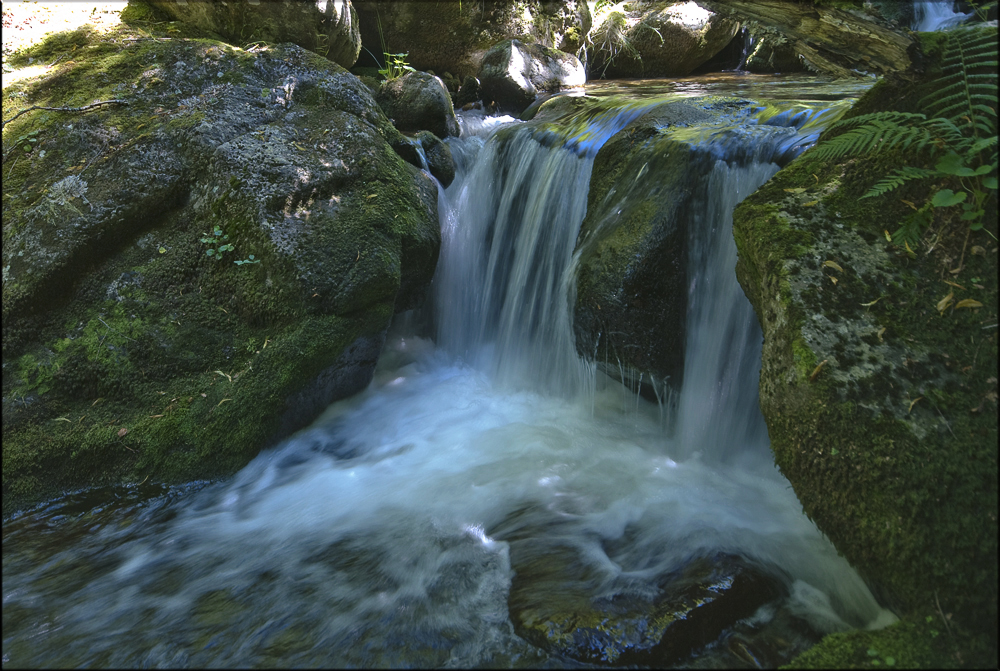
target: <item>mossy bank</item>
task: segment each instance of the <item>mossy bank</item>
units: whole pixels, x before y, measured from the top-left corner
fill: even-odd
[[[263,447],[309,422],[331,401],[362,389],[369,382],[391,315],[417,301],[433,273],[439,245],[435,184],[392,152],[401,139],[359,80],[333,63],[293,45],[257,45],[246,51],[168,24],[160,34],[127,27],[103,36],[85,29],[55,36],[15,57],[12,64],[55,63],[45,75],[13,84],[4,90],[3,285],[3,506],[5,512],[68,490],[101,483],[174,482],[227,475],[242,467]],[[106,104],[73,113],[31,107],[79,108],[100,101]]]
[[[997,613],[997,261],[995,190],[988,204],[985,230],[971,231],[956,208],[940,208],[916,249],[890,239],[902,220],[934,190],[956,184],[914,182],[876,198],[860,198],[876,181],[903,165],[921,165],[921,156],[904,151],[836,161],[814,159],[808,151],[735,209],[734,230],[739,252],[738,277],[755,308],[765,335],[759,397],[777,464],[792,484],[806,512],[902,620],[890,630],[830,637],[798,661],[819,665],[869,665],[868,648],[908,665],[995,665]],[[888,110],[915,112],[919,101],[937,86],[933,64],[922,77],[884,79],[858,102],[851,115]],[[933,643],[934,654],[921,658],[909,641],[914,626],[949,633]]]

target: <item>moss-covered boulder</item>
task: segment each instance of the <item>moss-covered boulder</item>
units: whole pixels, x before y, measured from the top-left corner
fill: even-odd
[[[484,102],[493,102],[501,110],[517,114],[526,110],[540,94],[556,92],[565,89],[583,86],[586,82],[586,72],[581,62],[573,55],[533,43],[524,43],[514,39],[500,43],[489,50],[484,56],[478,73]]]
[[[361,47],[360,23],[350,0],[283,0],[279,2],[261,2],[257,0],[244,0],[180,2],[173,0],[137,0],[140,4],[147,3],[163,15],[201,29],[215,33],[231,43],[242,46],[257,42],[292,42],[329,59],[346,68],[352,67],[357,60]]]
[[[124,29],[100,38],[85,30],[55,36],[10,62],[58,62],[46,75],[4,88],[3,283],[3,499],[4,510],[73,488],[100,483],[152,481],[173,482],[226,475],[243,466],[262,448],[308,422],[331,401],[362,389],[369,381],[392,313],[414,304],[433,274],[439,243],[435,184],[391,149],[402,140],[358,79],[328,60],[291,44],[242,50],[220,42]]]
[[[971,231],[958,208],[938,208],[919,244],[888,240],[906,217],[940,187],[962,188],[958,180],[912,182],[878,197],[861,199],[871,186],[901,165],[927,166],[926,159],[912,148],[873,156],[818,160],[808,151],[736,208],[733,228],[739,252],[738,277],[755,309],[765,334],[759,397],[777,464],[793,486],[807,514],[895,611],[911,626],[931,621],[936,632],[948,630],[948,657],[956,664],[995,666],[997,610],[997,294],[996,191],[989,197],[984,230]],[[932,74],[920,79],[886,78],[858,102],[851,114],[887,111],[916,112],[919,100],[942,85]],[[947,38],[933,35],[930,47]]]
[[[460,131],[451,98],[441,79],[426,72],[415,71],[382,83],[376,96],[376,100],[396,127],[400,130],[413,132],[427,130],[442,138],[450,136],[458,136]]]

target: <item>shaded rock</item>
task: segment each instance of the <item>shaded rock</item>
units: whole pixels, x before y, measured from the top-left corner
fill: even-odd
[[[649,379],[669,379],[672,386],[682,381],[687,303],[687,209],[698,170],[690,145],[661,135],[658,129],[666,125],[682,125],[711,118],[709,113],[685,103],[669,103],[617,133],[601,149],[595,159],[586,215],[577,241],[579,260],[574,318],[574,330],[578,353],[588,358],[611,363],[609,373],[619,364]]]
[[[759,36],[752,38],[751,48],[742,66],[744,70],[755,73],[776,73],[799,72],[807,70],[801,61],[793,46],[782,37],[763,33]]]
[[[362,42],[373,57],[362,51],[361,60],[371,59],[371,66],[381,57],[383,47],[393,53],[406,53],[409,64],[418,69],[453,73],[460,80],[477,72],[483,56],[490,47],[503,40],[516,38],[567,51],[575,51],[583,42],[590,28],[590,13],[585,0],[532,0],[460,2],[456,0],[436,2],[401,2],[361,0],[353,3],[360,15]]]
[[[881,74],[906,71],[911,66],[913,39],[902,31],[905,27],[885,18],[876,10],[844,9],[826,4],[804,3],[790,3],[783,0],[698,0],[699,4],[715,12],[742,22],[755,21],[759,30],[767,31],[792,44],[794,51],[804,59],[810,69],[836,77],[858,77],[862,73]]]
[[[361,37],[358,17],[349,0],[284,0],[280,2],[263,2],[251,0],[229,0],[225,2],[181,2],[174,0],[144,0],[161,12],[175,19],[218,34],[228,41],[239,46],[258,41],[275,43],[292,42],[321,55],[346,68],[352,67],[357,60],[361,45]]]
[[[600,71],[605,77],[662,77],[687,75],[726,47],[739,30],[738,22],[705,10],[694,1],[678,3],[657,3],[636,16],[637,21],[624,35],[628,46],[617,53],[609,63],[599,50],[591,71]]]
[[[290,43],[250,53],[212,40],[151,39],[123,28],[104,42],[83,30],[74,40],[52,39],[12,61],[16,68],[30,57],[53,59],[72,46],[74,55],[45,77],[17,82],[5,90],[4,118],[12,118],[16,99],[42,105],[82,105],[97,99],[124,99],[127,104],[104,106],[82,116],[23,114],[5,128],[19,135],[37,128],[37,142],[5,174],[3,253],[3,362],[4,508],[89,484],[140,481],[174,482],[228,475],[246,464],[260,449],[305,424],[327,403],[362,389],[371,378],[380,344],[393,313],[418,302],[433,273],[439,245],[435,184],[391,150],[400,137],[358,79],[331,62]],[[65,430],[53,418],[69,415],[78,420]]]
[[[455,106],[461,108],[468,104],[473,103],[481,99],[481,88],[480,81],[475,77],[470,75],[466,77],[454,100]]]
[[[430,172],[440,182],[443,187],[448,187],[455,178],[455,163],[450,149],[446,143],[429,131],[422,131],[416,136],[424,152]]]
[[[587,81],[584,67],[575,56],[536,44],[524,44],[515,39],[496,45],[484,56],[478,76],[484,101],[494,100],[499,109],[519,113],[528,107],[540,93],[557,91],[582,86]]]
[[[399,130],[406,131],[427,130],[440,137],[457,136],[460,131],[450,96],[442,81],[434,75],[417,71],[383,83],[377,96],[378,103]]]

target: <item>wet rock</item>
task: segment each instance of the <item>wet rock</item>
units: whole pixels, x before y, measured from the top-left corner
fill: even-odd
[[[484,101],[494,100],[500,110],[521,113],[543,92],[551,92],[582,86],[586,81],[586,74],[582,64],[575,56],[536,44],[525,44],[516,39],[504,42],[494,47],[484,56],[478,76]]]
[[[361,36],[358,18],[350,0],[285,0],[281,2],[263,2],[251,0],[229,0],[225,2],[179,2],[172,0],[147,0],[149,4],[168,16],[205,30],[216,33],[237,46],[256,41],[276,43],[292,42],[321,55],[346,68],[352,67],[357,60],[361,45]]]
[[[739,23],[704,9],[695,1],[676,3],[657,3],[634,17],[636,23],[626,32],[624,40],[628,47],[623,47],[608,61],[601,61],[608,56],[599,51],[590,72],[601,72],[603,77],[662,77],[687,75],[727,46],[739,29]]]
[[[455,178],[455,163],[450,149],[446,143],[429,131],[421,131],[416,137],[424,151],[431,174],[436,177],[443,187],[448,187]]]
[[[16,83],[6,89],[5,106],[23,95],[41,105],[77,105],[97,99],[127,99],[75,116],[25,114],[10,122],[6,131],[21,134],[37,128],[37,144],[6,171],[3,215],[4,507],[97,482],[180,481],[224,475],[241,468],[263,447],[303,425],[331,401],[356,392],[371,379],[379,346],[393,314],[418,302],[433,273],[440,241],[434,182],[393,152],[400,137],[360,80],[333,63],[291,43],[249,52],[210,40],[150,39],[124,28],[112,43],[86,32],[75,35],[73,57],[46,77]],[[77,420],[71,431],[50,430],[55,417],[70,414]]]
[[[657,128],[712,118],[705,111],[683,103],[672,103],[627,126],[603,146],[595,159],[587,212],[577,243],[579,258],[574,322],[577,350],[584,357],[609,363],[608,373],[620,366],[633,371],[629,377],[670,381],[671,386],[682,382],[687,302],[687,210],[698,169],[690,145],[662,136]],[[545,117],[544,106],[538,116]]]
[[[408,73],[400,77],[383,83],[376,100],[400,131],[414,131],[427,130],[440,137],[458,136],[460,131],[451,98],[442,81],[434,75],[419,71]]]

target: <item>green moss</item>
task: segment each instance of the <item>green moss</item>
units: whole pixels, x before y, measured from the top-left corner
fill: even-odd
[[[875,631],[853,631],[828,635],[817,645],[795,658],[787,668],[845,668],[849,669],[902,668],[973,668],[990,666],[988,651],[983,649],[980,641],[950,630],[936,613],[902,620],[886,628]]]

